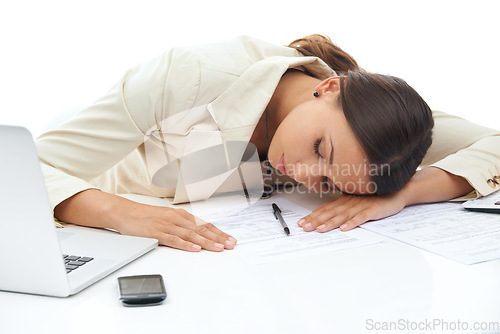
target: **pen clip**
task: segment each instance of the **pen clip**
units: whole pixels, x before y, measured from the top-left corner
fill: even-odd
[[[279,220],[277,213],[277,212],[280,213],[281,213],[281,211],[279,207],[274,203],[272,203],[273,213],[277,221],[278,220]]]

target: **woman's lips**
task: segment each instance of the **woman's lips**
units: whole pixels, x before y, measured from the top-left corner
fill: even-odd
[[[278,169],[282,174],[287,175],[286,170],[285,164],[284,161],[284,154],[283,154],[280,159],[278,163]]]

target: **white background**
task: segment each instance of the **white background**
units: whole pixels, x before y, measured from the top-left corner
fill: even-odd
[[[456,114],[491,127],[500,128],[499,97],[500,22],[498,1],[355,1],[316,0],[312,1],[279,0],[226,1],[178,0],[174,1],[144,0],[133,1],[119,0],[53,1],[18,0],[3,1],[0,7],[0,124],[14,124],[26,126],[36,135],[40,134],[49,122],[62,112],[87,105],[105,93],[129,67],[149,59],[174,46],[207,43],[245,34],[280,44],[287,44],[296,38],[313,33],[327,34],[341,47],[352,55],[365,70],[402,77],[420,93],[432,108]]]

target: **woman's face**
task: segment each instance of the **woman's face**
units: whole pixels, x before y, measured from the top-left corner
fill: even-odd
[[[330,88],[321,92],[319,97],[301,104],[292,110],[279,125],[271,141],[268,156],[271,165],[282,173],[294,179],[308,188],[317,192],[326,191],[330,188],[336,188],[346,193],[357,194],[365,194],[372,193],[377,189],[370,180],[370,164],[364,152],[351,129],[337,101],[339,93],[337,89]]]

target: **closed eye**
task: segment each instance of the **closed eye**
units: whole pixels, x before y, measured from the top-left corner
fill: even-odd
[[[319,150],[319,146],[322,140],[323,139],[318,139],[314,144],[314,150],[315,154],[319,157],[317,158],[322,158],[324,157],[320,154]]]

